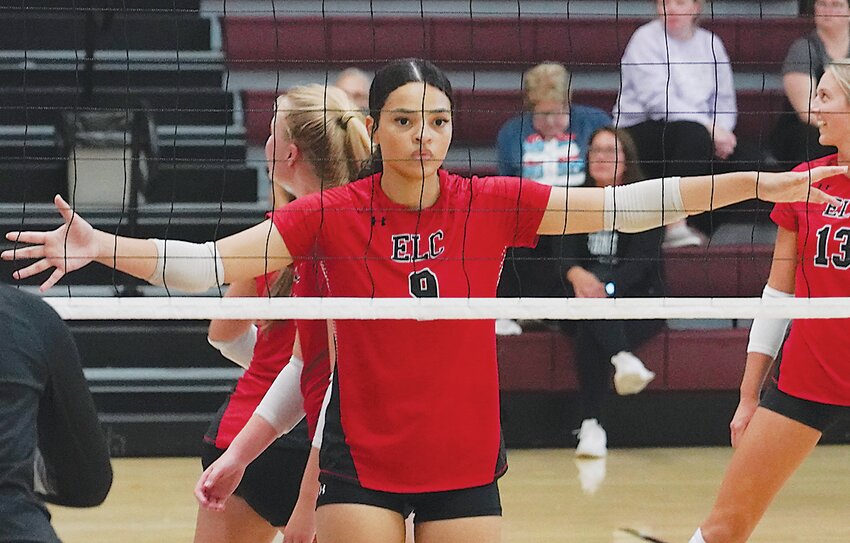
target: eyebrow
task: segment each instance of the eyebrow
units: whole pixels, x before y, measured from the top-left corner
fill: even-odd
[[[393,109],[388,111],[391,113],[414,114],[425,112],[423,113],[448,113],[451,111],[446,108],[442,108],[430,110],[424,110],[419,109],[415,110],[403,108]]]

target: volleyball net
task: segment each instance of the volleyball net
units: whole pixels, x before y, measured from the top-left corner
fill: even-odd
[[[300,84],[334,85],[348,67],[370,74],[390,60],[407,57],[425,58],[445,70],[454,87],[453,142],[444,166],[457,173],[483,176],[509,172],[571,186],[585,185],[590,142],[583,115],[611,114],[609,124],[622,129],[637,111],[618,99],[627,87],[623,56],[636,31],[657,17],[655,2],[603,1],[372,1],[175,0],[82,2],[36,1],[0,2],[0,59],[3,75],[0,93],[0,223],[3,231],[50,229],[59,223],[51,198],[59,192],[97,228],[124,235],[203,241],[224,237],[259,222],[271,204],[264,149],[277,96]],[[664,291],[645,298],[578,299],[558,296],[530,297],[534,280],[522,277],[514,263],[550,266],[552,257],[529,255],[507,262],[502,273],[514,276],[520,287],[509,298],[225,300],[219,288],[205,296],[179,297],[176,292],[143,288],[140,282],[94,265],[66,277],[47,299],[67,319],[335,318],[692,319],[748,319],[756,317],[835,318],[850,316],[850,304],[843,298],[761,301],[758,296],[767,277],[775,228],[768,217],[769,207],[752,202],[697,218],[700,240],[695,247],[665,247],[661,237],[646,254],[621,258],[653,262]],[[669,41],[662,44],[670,57],[663,96],[668,118],[707,118],[737,134],[737,153],[707,156],[701,166],[706,174],[739,169],[784,170],[795,164],[777,154],[770,141],[786,107],[781,81],[786,50],[814,25],[796,0],[703,2],[698,25],[721,39],[708,49],[709,58],[681,59]],[[564,65],[570,111],[537,112],[537,118],[569,112],[563,138],[534,138],[521,131],[536,127],[529,97],[528,69],[545,62]],[[676,71],[691,70],[694,85],[714,88],[703,110],[676,111]],[[688,162],[668,154],[669,132],[657,154],[638,158],[649,177],[674,174]],[[519,150],[514,160],[499,152],[501,129],[524,113],[529,115],[509,145]],[[4,262],[0,268],[5,282],[20,264]],[[32,288],[44,278],[23,282]],[[720,88],[732,88],[731,100]]]

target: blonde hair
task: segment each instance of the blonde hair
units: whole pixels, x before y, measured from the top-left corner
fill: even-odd
[[[314,84],[295,87],[284,95],[288,106],[287,110],[281,110],[282,97],[278,98],[277,106],[290,141],[296,145],[321,181],[322,189],[342,185],[354,179],[371,153],[370,141],[362,112],[353,104],[344,91],[335,87]]]
[[[827,65],[826,70],[832,74],[841,88],[844,92],[849,102],[850,100],[850,58],[835,59]]]
[[[565,104],[569,104],[571,96],[570,81],[570,75],[567,69],[561,64],[552,62],[543,62],[526,71],[523,77],[524,100],[526,108],[531,109],[538,103],[546,101],[555,101]]]
[[[298,147],[304,158],[305,163],[310,165],[321,183],[321,188],[325,189],[343,185],[354,179],[371,154],[370,141],[363,114],[350,100],[345,92],[337,88],[314,84],[294,87],[276,100],[276,113],[275,130],[281,129],[285,131],[289,140]],[[290,296],[293,277],[291,268],[284,268],[266,293],[270,296]],[[287,107],[282,109],[284,103]]]

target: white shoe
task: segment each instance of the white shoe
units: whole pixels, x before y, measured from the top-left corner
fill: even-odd
[[[655,377],[655,373],[647,369],[639,358],[627,351],[622,351],[611,357],[611,362],[615,368],[614,383],[616,391],[619,395],[625,395],[636,394],[642,391]]]
[[[687,225],[685,221],[681,221],[667,226],[665,230],[663,245],[664,248],[673,248],[693,246],[699,246],[703,244],[703,239],[697,231]]]
[[[582,458],[604,458],[607,454],[607,433],[596,419],[585,419],[582,423],[581,427],[578,433],[579,442],[575,451],[576,456]]]
[[[497,335],[521,335],[523,331],[521,327],[516,321],[508,319],[497,319],[495,322],[495,331]]]
[[[575,458],[575,464],[578,470],[578,479],[584,493],[590,495],[595,494],[605,480],[606,474],[606,458]]]

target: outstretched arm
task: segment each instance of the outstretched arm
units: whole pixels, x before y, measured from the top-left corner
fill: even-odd
[[[773,202],[807,201],[840,205],[837,199],[810,185],[818,180],[847,172],[847,166],[830,166],[799,172],[770,173],[766,172],[740,172],[709,176],[686,177],[677,182],[675,178],[649,180],[613,188],[574,188],[558,187],[552,189],[547,208],[538,230],[540,235],[553,235],[592,232],[613,227],[624,232],[644,231],[680,220],[687,216],[727,206],[742,201],[755,198]]]
[[[47,232],[7,232],[6,239],[31,246],[4,251],[1,256],[5,260],[36,259],[34,263],[15,272],[14,277],[20,280],[53,268],[52,274],[41,285],[42,292],[54,285],[67,273],[81,268],[94,261],[144,280],[184,290],[205,290],[217,285],[255,277],[288,265],[291,260],[287,249],[279,233],[270,220],[216,242],[206,244],[121,237],[94,229],[60,197],[56,195],[55,204],[64,222],[57,230]]]

